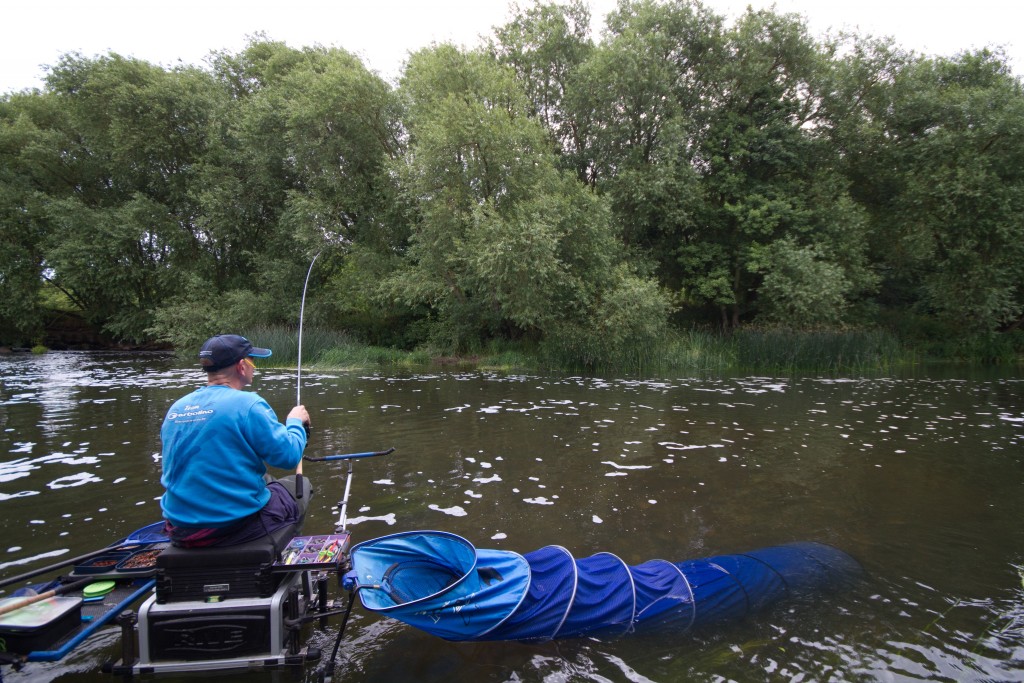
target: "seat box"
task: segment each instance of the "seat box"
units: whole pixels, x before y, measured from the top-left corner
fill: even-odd
[[[278,575],[285,579],[271,596],[243,598],[221,601],[195,601],[160,603],[155,594],[140,605],[138,626],[140,664],[144,669],[176,662],[205,662],[225,660],[257,660],[279,656],[284,652],[287,632],[283,622],[289,614],[288,597],[291,591],[299,589],[299,574]],[[299,594],[299,614],[305,607],[305,602]]]
[[[192,569],[159,570],[156,579],[156,589],[157,601],[162,604],[171,602],[236,599],[238,598],[267,597],[274,593],[280,581],[280,575],[273,574],[270,570],[270,565],[260,567]]]
[[[281,649],[282,644],[273,642],[274,636],[281,632],[275,625],[267,599],[240,599],[227,603],[217,603],[217,609],[183,608],[187,603],[174,603],[169,610],[151,610],[147,616],[145,661],[208,660],[241,657],[269,656]]]
[[[172,546],[163,550],[157,558],[156,590],[157,602],[161,604],[186,601],[220,600],[242,598],[268,597],[274,593],[280,582],[280,577],[270,570],[279,556],[273,544],[267,538],[235,546],[185,549]]]
[[[0,616],[0,652],[24,654],[40,650],[51,650],[55,644],[77,628],[81,622],[81,609],[83,601],[81,597],[52,597]],[[0,607],[19,601],[24,600],[24,596],[11,598],[0,599]]]

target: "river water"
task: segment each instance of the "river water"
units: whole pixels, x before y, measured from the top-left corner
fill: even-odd
[[[610,550],[632,565],[656,557],[675,561],[799,540],[827,542],[852,554],[867,570],[864,584],[813,603],[788,604],[710,633],[661,632],[607,641],[590,639],[538,644],[498,643],[455,645],[357,608],[346,633],[335,681],[545,681],[957,681],[1024,680],[1024,379],[1015,374],[849,379],[759,377],[628,379],[532,376],[453,371],[418,374],[305,371],[301,396],[315,421],[307,456],[396,448],[390,457],[357,461],[348,518],[356,541],[407,530],[438,529],[460,534],[479,546],[527,552],[548,544],[564,545],[578,557]],[[0,578],[94,549],[159,518],[159,424],[172,401],[201,383],[201,373],[173,358],[156,354],[51,353],[0,357]],[[20,673],[4,672],[8,681],[110,680],[96,670],[116,649],[118,633],[110,629],[58,664],[30,664]],[[333,529],[345,479],[342,465],[309,462],[304,469],[318,487],[305,528],[309,534]],[[282,416],[295,401],[294,372],[259,370],[255,387]],[[303,676],[264,673],[221,677],[235,681],[302,680]],[[337,624],[313,636],[328,652]]]

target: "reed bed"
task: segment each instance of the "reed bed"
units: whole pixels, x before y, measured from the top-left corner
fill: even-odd
[[[834,331],[797,331],[781,329],[745,329],[732,335],[731,343],[735,346],[735,369],[784,374],[801,373],[855,373],[887,371],[904,362],[908,358],[899,340],[891,333],[879,329]]]
[[[734,373],[787,374],[848,374],[885,372],[912,360],[895,335],[882,330],[800,331],[770,328],[749,328],[727,335],[700,328],[672,332],[653,343],[628,348],[611,357],[582,361],[570,354],[504,344],[494,345],[473,355],[451,357],[423,349],[408,351],[364,345],[342,332],[313,327],[305,330],[303,336],[303,366],[327,369],[348,369],[380,367],[419,368],[433,366],[456,366],[498,371],[567,372],[573,373],[660,376]],[[296,329],[282,326],[247,330],[246,335],[258,345],[272,348],[275,355],[264,363],[276,367],[294,367],[298,359],[298,337]]]
[[[273,349],[273,356],[262,363],[263,365],[275,367],[296,367],[298,359],[298,331],[296,327],[286,326],[265,326],[246,330],[241,333],[257,346]],[[340,348],[353,343],[351,337],[346,332],[306,326],[303,331],[302,340],[303,366],[316,364],[323,355],[333,349]]]
[[[305,327],[302,336],[302,367],[312,367],[336,369],[363,368],[378,366],[410,366],[429,365],[432,357],[425,351],[415,351],[409,352],[388,348],[369,346],[356,341],[345,332],[315,327]],[[269,326],[250,330],[243,334],[257,345],[273,349],[273,356],[265,361],[265,365],[273,367],[296,367],[298,360],[298,332],[296,328],[281,326]]]

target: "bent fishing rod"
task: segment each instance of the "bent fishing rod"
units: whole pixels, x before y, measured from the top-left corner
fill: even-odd
[[[311,261],[305,279],[301,300],[298,333],[298,351],[297,366],[296,389],[296,405],[301,405],[301,380],[302,358],[302,348],[304,317],[304,310],[309,281],[313,267],[321,252],[318,252]]]
[[[317,252],[311,261],[307,272],[303,288],[300,306],[300,311],[298,331],[298,348],[296,382],[296,406],[301,405],[301,380],[302,358],[302,345],[304,321],[304,311],[309,281],[313,267],[321,252]],[[302,465],[302,460],[300,459],[296,471],[296,498],[302,498],[303,494]],[[304,425],[307,436],[307,440],[310,433],[310,426],[308,423]]]

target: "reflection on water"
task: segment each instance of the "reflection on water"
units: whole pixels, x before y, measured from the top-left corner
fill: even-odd
[[[315,421],[309,456],[397,447],[388,458],[358,462],[348,518],[358,540],[423,527],[461,533],[477,545],[525,552],[547,544],[562,544],[579,556],[607,550],[634,564],[655,557],[678,560],[796,540],[829,542],[857,556],[871,577],[864,589],[834,596],[824,604],[793,604],[709,634],[647,633],[615,641],[451,644],[364,612],[353,614],[337,681],[416,681],[959,680],[1024,680],[1024,533],[1021,529],[1024,386],[1018,377],[825,379],[742,378],[629,380],[464,373],[405,375],[303,372],[302,396]],[[162,355],[51,354],[0,359],[0,508],[8,529],[0,549],[0,567],[30,568],[48,553],[86,552],[159,518],[159,424],[169,404],[202,380],[196,371]],[[331,506],[343,495],[344,467],[310,462],[305,469],[317,487],[306,530],[330,530],[339,515]],[[106,634],[69,661],[10,675],[9,680],[87,679],[113,641]],[[293,373],[261,371],[256,387],[282,415],[295,397]],[[315,635],[329,652],[335,631]]]

